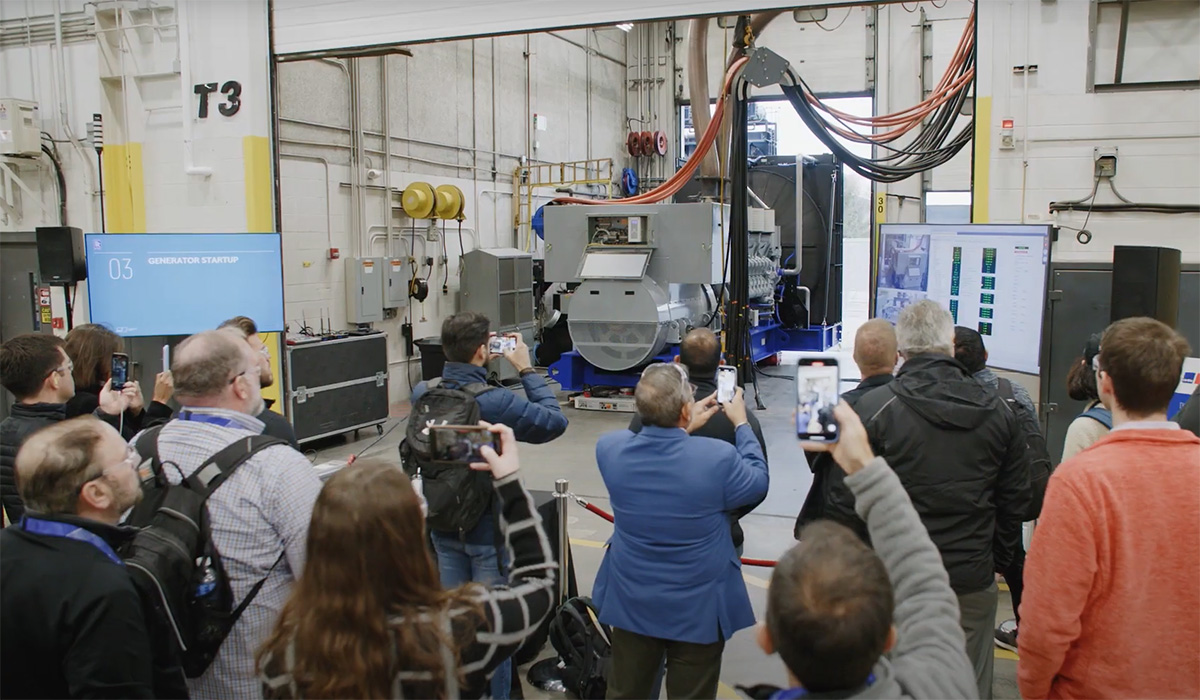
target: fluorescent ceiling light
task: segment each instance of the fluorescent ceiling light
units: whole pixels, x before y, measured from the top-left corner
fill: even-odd
[[[615,26],[619,29],[625,32],[631,31],[634,26],[633,23],[620,23]]]

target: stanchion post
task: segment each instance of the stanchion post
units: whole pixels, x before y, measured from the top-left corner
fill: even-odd
[[[556,500],[558,523],[558,548],[559,552],[558,561],[558,600],[560,604],[566,600],[567,594],[567,585],[569,546],[568,523],[569,482],[565,479],[560,479],[555,482],[554,496]]]

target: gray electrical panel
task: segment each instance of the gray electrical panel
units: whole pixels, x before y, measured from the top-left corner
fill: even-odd
[[[383,312],[384,272],[384,259],[377,257],[371,258],[346,258],[345,279],[347,298],[347,322],[358,324],[381,322],[384,318]]]
[[[513,332],[535,327],[534,312],[532,255],[526,251],[510,248],[472,250],[463,256],[461,273],[462,306],[463,310],[480,312],[492,320],[492,330],[499,332]]]
[[[409,302],[409,285],[412,276],[411,267],[406,258],[389,258],[384,260],[384,308],[392,309],[407,307]]]

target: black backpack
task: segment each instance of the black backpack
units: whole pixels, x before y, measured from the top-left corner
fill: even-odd
[[[183,670],[190,679],[200,677],[211,664],[227,635],[266,581],[266,577],[256,583],[241,602],[236,604],[222,560],[212,541],[206,500],[249,458],[266,447],[289,444],[282,439],[264,435],[240,438],[209,458],[191,476],[185,476],[175,463],[165,463],[179,472],[183,482],[170,484],[158,451],[158,438],[162,425],[146,430],[135,443],[143,465],[149,461],[152,475],[142,483],[143,499],[130,513],[125,523],[140,530],[120,553],[135,584],[145,600],[150,601],[160,621],[165,619],[178,650]],[[282,553],[269,570],[268,576],[284,557]]]
[[[457,388],[446,387],[438,377],[427,382],[427,390],[415,401],[407,423],[405,440],[400,445],[401,463],[406,473],[415,480],[419,479],[420,487],[427,504],[427,526],[433,530],[464,535],[475,527],[492,502],[493,488],[490,473],[475,471],[464,465],[433,462],[430,425],[476,425],[480,419],[480,412],[476,397],[496,387],[483,383],[470,383]]]
[[[1043,435],[1036,415],[1032,415],[1022,403],[1016,400],[1011,382],[1004,378],[998,378],[998,393],[1015,415],[1026,439],[1026,452],[1029,458],[1030,466],[1031,497],[1030,508],[1025,517],[1026,521],[1034,520],[1040,515],[1048,482],[1053,470],[1053,463],[1049,455],[1045,439]]]
[[[562,680],[568,691],[581,700],[598,700],[606,697],[608,675],[611,662],[611,628],[599,621],[598,613],[589,597],[581,596],[567,599],[556,611],[550,624],[549,637],[552,645],[558,654],[562,668]]]

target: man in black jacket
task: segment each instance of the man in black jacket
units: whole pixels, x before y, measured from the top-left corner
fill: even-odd
[[[865,424],[873,449],[893,467],[941,554],[959,603],[961,619],[981,698],[991,698],[994,655],[992,647],[998,594],[994,574],[1009,564],[1020,541],[1022,520],[1030,502],[1030,477],[1024,437],[1017,418],[997,394],[974,379],[954,357],[954,323],[948,311],[929,299],[908,305],[900,314],[896,329],[899,352],[905,361],[893,381],[862,396],[855,408]],[[853,497],[845,493],[840,500],[853,503]]]
[[[689,332],[682,341],[675,361],[684,365],[689,373],[689,380],[695,386],[694,399],[699,401],[713,395],[716,391],[716,374],[721,363],[721,342],[714,332],[706,328],[698,328]],[[722,410],[710,417],[707,423],[694,431],[691,435],[718,439],[736,446],[736,435],[735,426]],[[737,510],[730,514],[732,539],[735,548],[740,555],[744,542],[744,535],[739,520],[761,504],[762,500]],[[748,423],[759,443],[765,460],[767,449],[759,421],[750,409],[746,409],[746,415]],[[642,427],[640,416],[635,413],[629,427],[630,432],[639,433]]]
[[[844,485],[845,472],[837,466],[830,453],[822,452],[811,458],[810,468],[814,476],[813,484],[801,509],[794,530],[794,537],[799,540],[803,526],[818,519],[829,519],[847,526],[865,542],[870,543],[866,525],[857,514],[853,500],[844,498],[850,492]],[[860,326],[855,335],[853,358],[860,371],[861,381],[856,387],[842,394],[843,400],[852,407],[867,393],[892,381],[898,358],[896,333],[891,323],[883,319],[873,319]],[[835,495],[844,497],[834,502]]]
[[[18,451],[27,438],[37,430],[66,419],[66,402],[74,396],[73,366],[64,349],[64,340],[51,334],[30,333],[13,337],[0,346],[0,382],[16,399],[7,418],[0,422],[0,497],[10,523],[16,524],[25,512],[17,487],[14,465]],[[127,406],[129,395],[110,391],[107,384],[101,392],[101,407],[95,410],[97,414],[120,415]]]
[[[137,503],[142,494],[137,470],[140,458],[111,426],[93,417],[82,417],[55,424],[30,437],[19,454],[17,464],[21,495],[28,509],[24,519],[0,532],[0,690],[4,697],[41,698],[122,697],[126,698],[187,697],[184,676],[177,664],[156,667],[155,646],[149,634],[145,608],[116,550],[133,532],[117,526],[122,513]]]

